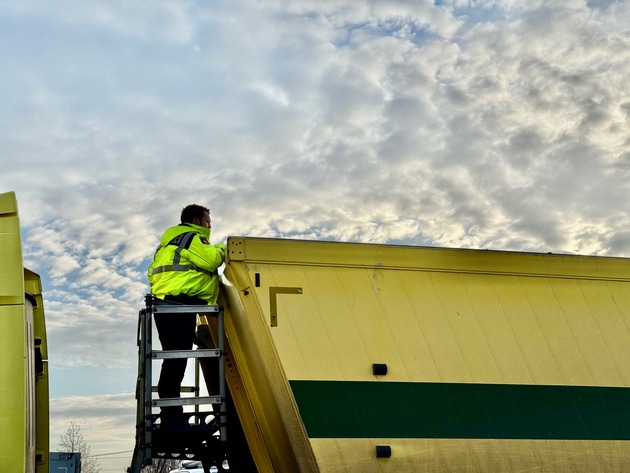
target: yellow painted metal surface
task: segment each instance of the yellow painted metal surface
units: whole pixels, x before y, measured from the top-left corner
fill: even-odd
[[[630,263],[628,259],[267,239],[233,237],[228,240],[228,260],[221,302],[226,308],[226,327],[230,356],[227,378],[260,471],[382,472],[589,471],[630,471],[630,430],[625,427],[630,408]],[[391,448],[390,458],[376,458],[375,449],[380,444]],[[372,372],[373,363],[387,364],[387,374],[379,377]]]
[[[49,445],[47,355],[45,327],[40,279],[38,275],[23,268],[19,221],[15,193],[0,194],[0,279],[0,443],[0,464],[3,470],[18,473],[47,473],[49,468],[48,459]],[[36,363],[35,348],[37,339],[42,354],[41,363]]]
[[[35,361],[35,442],[36,448],[35,455],[36,473],[49,473],[49,453],[50,449],[49,430],[49,385],[48,362],[48,349],[41,279],[39,275],[24,267],[25,292],[33,311],[33,328],[32,337],[36,360]]]
[[[17,213],[17,201],[13,192],[0,194],[0,261],[2,261],[2,267],[0,277],[0,304],[6,305],[19,304],[23,301],[24,293],[22,270],[22,260],[21,243],[19,229],[19,223]]]
[[[486,439],[478,440],[456,439],[314,439],[312,443],[322,472],[419,472],[428,473],[477,472],[481,473],[496,472],[626,472],[630,461],[625,443],[618,441],[601,441],[597,442],[579,441],[508,440]],[[374,458],[374,444],[392,444],[392,458]]]

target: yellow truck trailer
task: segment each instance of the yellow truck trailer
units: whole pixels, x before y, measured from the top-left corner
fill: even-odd
[[[224,305],[227,354],[226,380],[259,472],[557,472],[630,471],[630,259],[617,258],[232,237],[227,244],[228,255],[220,304]]]
[[[235,411],[227,410],[227,444],[241,442],[233,448],[224,448],[232,471],[327,473],[332,472],[613,472],[630,471],[630,259],[619,258],[237,237],[229,237],[219,305],[223,308],[220,328],[214,316],[200,315],[199,339],[209,332],[214,340],[206,348],[224,346],[224,377]],[[255,467],[240,469],[237,460],[249,456]],[[202,358],[200,362],[204,368],[213,361]]]
[[[17,203],[14,192],[0,194],[0,470],[13,473],[49,473],[49,417],[47,349],[41,282],[39,275],[23,267],[21,242]]]

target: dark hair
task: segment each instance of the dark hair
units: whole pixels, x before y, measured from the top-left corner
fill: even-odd
[[[210,212],[208,208],[196,204],[192,204],[187,206],[182,210],[180,219],[181,223],[192,223],[193,219],[198,218],[200,221],[203,217],[205,212]]]

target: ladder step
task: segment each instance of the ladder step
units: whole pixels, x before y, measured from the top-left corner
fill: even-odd
[[[180,391],[180,392],[185,393],[195,393],[200,391],[200,388],[195,386],[181,386]],[[153,394],[158,392],[158,387],[153,385],[152,390]]]
[[[217,358],[221,356],[221,351],[217,349],[197,349],[193,350],[167,350],[169,351],[161,350],[155,350],[151,352],[152,359],[167,359],[190,358]]]
[[[152,400],[152,406],[155,407],[182,406],[189,405],[214,404],[220,404],[222,401],[221,396],[206,396],[202,397],[178,398],[165,398]]]

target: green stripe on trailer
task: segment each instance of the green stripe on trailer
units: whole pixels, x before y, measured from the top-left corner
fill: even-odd
[[[322,381],[292,380],[290,384],[309,438],[439,438],[484,439],[614,440],[630,440],[630,388],[618,387],[492,384],[344,381]]]

